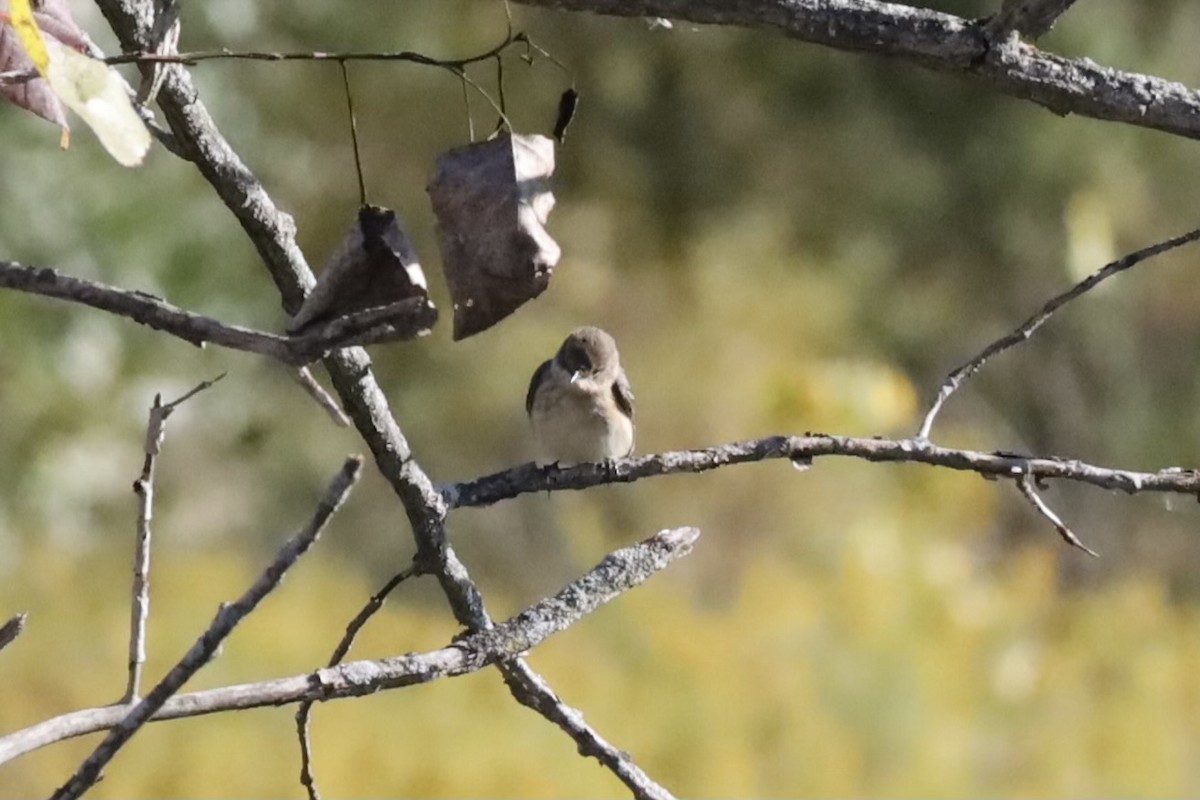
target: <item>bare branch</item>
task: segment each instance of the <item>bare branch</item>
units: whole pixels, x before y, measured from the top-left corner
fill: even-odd
[[[536,647],[549,636],[570,626],[619,594],[638,585],[676,559],[688,554],[700,532],[692,527],[662,531],[637,544],[611,553],[599,565],[552,597],[543,600],[492,629],[463,636],[445,648],[425,653],[344,663],[339,666],[288,677],[171,696],[150,718],[154,721],[218,713],[226,711],[288,704],[308,700],[317,702],[359,696],[473,672]],[[118,726],[128,710],[114,705],[68,713],[0,738],[0,764],[48,744]]]
[[[302,367],[291,372],[291,377],[328,415],[335,425],[342,427],[349,427],[350,421],[338,403],[320,383],[315,378],[308,367]]]
[[[1071,59],[1048,53],[1013,38],[992,43],[981,23],[933,10],[871,0],[602,0],[516,0],[526,5],[629,17],[657,17],[773,31],[800,40],[839,49],[894,57],[931,70],[954,73],[978,80],[995,91],[1037,103],[1060,115],[1074,114],[1150,128],[1190,138],[1200,138],[1200,93],[1179,83],[1151,76],[1103,67],[1087,59]]]
[[[586,723],[580,711],[563,703],[544,679],[520,658],[499,665],[507,685],[517,701],[540,714],[566,732],[576,743],[581,755],[593,757],[610,770],[627,786],[637,800],[672,800],[673,795],[637,766],[628,753],[612,744]]]
[[[16,639],[23,631],[27,615],[23,612],[12,617],[3,624],[0,628],[0,650],[2,650]]]
[[[337,511],[358,479],[362,464],[361,457],[350,457],[327,489],[308,525],[286,543],[266,570],[236,602],[222,605],[211,624],[182,659],[177,663],[146,697],[130,710],[118,706],[121,717],[110,732],[67,782],[54,793],[53,800],[74,800],[97,781],[103,768],[144,723],[148,721],[185,682],[210,660],[221,644],[239,622],[256,608],[263,598],[277,587],[286,572],[313,544],[333,514]]]
[[[1068,290],[1047,301],[1040,310],[1015,330],[990,344],[972,359],[951,372],[939,388],[934,402],[926,415],[916,438],[927,439],[936,416],[947,399],[969,377],[983,367],[990,358],[1026,340],[1060,308],[1072,300],[1082,295],[1106,279],[1154,256],[1200,239],[1200,228],[1138,250],[1108,264]]]
[[[221,373],[215,377],[201,382],[181,396],[169,402],[164,405],[162,414],[164,421],[178,407],[198,394],[211,388],[226,377],[228,373]],[[161,442],[161,437],[157,441]]]
[[[226,324],[212,318],[183,310],[158,297],[143,292],[120,289],[84,279],[62,275],[51,269],[26,266],[10,261],[0,261],[0,286],[86,305],[111,312],[201,346],[208,342],[227,348],[260,354],[297,366],[317,360],[331,350],[350,346],[410,339],[427,333],[436,320],[436,311],[426,298],[409,298],[389,305],[350,314],[316,326],[312,330],[296,336],[284,336]]]
[[[477,63],[492,60],[514,45],[527,41],[524,33],[507,35],[502,42],[478,54],[459,59],[439,59],[416,51],[377,51],[331,52],[297,51],[284,52],[215,50],[174,53],[145,52],[125,53],[103,59],[108,64],[169,64],[194,65],[205,61],[222,60],[244,60],[273,62],[290,61],[324,61],[337,63],[351,61],[400,61],[441,68],[458,70]]]
[[[127,687],[121,703],[130,704],[138,698],[143,666],[146,659],[145,643],[146,625],[150,607],[149,578],[151,543],[151,522],[153,503],[153,483],[158,454],[165,436],[165,423],[174,409],[198,393],[209,388],[225,376],[223,375],[201,383],[176,400],[164,405],[159,394],[155,396],[149,415],[144,443],[144,461],[141,475],[134,481],[133,490],[138,498],[138,508],[132,593],[131,618]]]
[[[403,503],[417,546],[417,559],[423,571],[436,576],[456,619],[473,631],[492,626],[479,591],[445,535],[446,504],[414,456],[372,372],[370,359],[360,347],[332,351],[324,361],[344,408],[372,452],[378,468]],[[273,203],[264,188],[224,139],[202,102],[189,74],[179,65],[167,65],[158,101],[180,145],[237,219],[259,253],[280,292],[285,310],[294,314],[315,282],[296,240],[293,220]],[[148,50],[151,45],[152,10],[144,0],[96,0],[125,50]],[[663,791],[648,779],[629,771],[617,775],[635,792]],[[533,686],[549,707],[558,702],[548,688]],[[574,728],[599,737],[579,717]]]
[[[936,446],[927,440],[866,438],[814,433],[801,436],[773,436],[697,449],[629,457],[602,464],[581,464],[566,468],[528,463],[473,480],[438,486],[447,505],[452,508],[485,506],[523,494],[563,490],[579,490],[602,484],[627,483],[654,476],[707,471],[730,465],[777,459],[806,461],[823,456],[853,457],[873,462],[916,463],[978,473],[984,477],[1014,479],[1024,474],[1040,479],[1064,479],[1131,494],[1148,491],[1195,495],[1200,494],[1200,472],[1174,467],[1151,473],[1096,466],[1076,460],[998,452],[989,453]]]
[[[348,625],[345,633],[327,663],[327,667],[333,667],[340,663],[349,652],[358,633],[370,618],[382,608],[387,597],[403,582],[419,574],[418,567],[415,564],[395,575],[378,591],[372,596],[364,607]],[[312,750],[309,732],[309,722],[313,700],[304,700],[300,705],[295,716],[301,756],[301,767],[300,780],[311,800],[319,800],[320,796],[312,768]]]
[[[1086,546],[1081,541],[1061,520],[1036,492],[1032,480],[1027,473],[1016,479],[1017,487],[1021,493],[1039,513],[1049,520],[1066,543],[1081,550],[1094,557],[1098,557],[1098,553]]]

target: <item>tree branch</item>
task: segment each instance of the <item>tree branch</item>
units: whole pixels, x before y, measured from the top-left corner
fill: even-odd
[[[523,32],[507,35],[502,42],[478,54],[458,59],[440,59],[414,51],[356,51],[334,52],[296,51],[285,52],[216,50],[166,53],[150,52],[128,52],[104,58],[105,63],[112,65],[133,63],[142,64],[179,64],[191,66],[204,61],[221,60],[242,60],[275,62],[288,61],[322,61],[337,62],[360,61],[399,61],[446,69],[459,70],[471,65],[494,59],[515,44],[522,44],[529,41]]]
[[[350,650],[358,633],[371,617],[381,609],[387,597],[403,582],[420,574],[415,563],[393,576],[386,584],[371,597],[364,607],[348,625],[344,635],[327,662],[326,667],[333,667],[341,663]],[[312,750],[309,725],[313,700],[304,700],[300,704],[295,717],[301,757],[300,781],[311,800],[321,800],[312,766]]]
[[[992,43],[980,22],[932,10],[870,0],[515,0],[526,5],[628,17],[663,17],[705,24],[717,24],[772,31],[807,42],[840,49],[894,57],[931,70],[956,73],[977,80],[996,91],[1040,104],[1060,115],[1073,113],[1102,120],[1122,122],[1191,138],[1200,138],[1200,94],[1182,84],[1152,76],[1103,67],[1087,59],[1070,59],[1046,52],[1013,38]]]
[[[337,511],[356,482],[362,465],[361,457],[350,457],[327,489],[308,525],[286,543],[266,570],[236,602],[222,605],[211,624],[187,653],[147,695],[131,709],[118,705],[119,720],[111,728],[110,732],[67,782],[54,793],[53,800],[75,800],[98,780],[103,769],[144,723],[150,720],[177,690],[211,659],[224,640],[242,619],[254,610],[264,597],[277,587],[288,570],[313,544],[333,514]]]
[[[138,513],[136,523],[135,556],[133,573],[127,689],[120,703],[126,705],[138,700],[143,666],[146,659],[145,642],[147,621],[150,607],[149,578],[152,533],[150,523],[152,518],[154,483],[157,461],[165,435],[166,421],[176,408],[198,393],[207,389],[223,378],[223,374],[214,379],[202,382],[181,397],[164,405],[160,395],[156,394],[149,415],[144,443],[144,459],[142,471],[133,484],[133,490],[138,499]]]
[[[156,721],[307,701],[317,702],[358,696],[432,681],[439,678],[465,675],[534,648],[551,635],[566,628],[620,594],[641,583],[673,561],[688,554],[700,533],[696,528],[679,528],[660,532],[635,545],[611,553],[593,569],[557,593],[491,629],[469,634],[438,650],[375,660],[355,661],[294,676],[183,694],[168,699],[149,719]],[[35,749],[63,740],[118,726],[128,710],[115,705],[67,713],[0,738],[0,765]]]
[[[1047,301],[1040,310],[1012,332],[991,343],[969,361],[952,371],[939,388],[934,401],[926,415],[917,434],[917,438],[924,439],[928,438],[932,425],[944,402],[973,374],[983,367],[990,358],[1029,339],[1058,309],[1108,278],[1154,256],[1200,239],[1200,228],[1149,246],[1124,256],[1108,264],[1071,288]]]
[[[345,409],[374,456],[377,467],[402,502],[411,525],[421,571],[435,575],[457,620],[474,631],[492,626],[479,591],[446,538],[445,519],[447,509],[429,477],[418,464],[371,370],[371,360],[360,347],[334,351],[323,360]],[[178,142],[237,219],[260,254],[278,288],[286,311],[293,315],[315,281],[296,243],[293,219],[276,207],[262,186],[225,140],[202,103],[187,71],[180,65],[166,65],[158,102]],[[145,0],[96,0],[125,51],[152,50],[153,4]],[[613,770],[637,796],[667,796],[667,792],[638,770]],[[559,723],[578,742],[585,739],[604,742],[578,714],[563,714]],[[528,684],[526,700],[561,710],[566,709],[543,682]],[[605,742],[604,765],[629,763],[627,754]]]
[[[1083,544],[1073,531],[1065,525],[1058,516],[1041,497],[1037,494],[1030,476],[1026,474],[1016,479],[1017,488],[1023,496],[1036,510],[1052,524],[1056,531],[1066,543],[1094,557],[1098,557],[1098,553]]]
[[[528,463],[476,479],[438,486],[447,505],[452,508],[485,506],[528,493],[583,489],[601,484],[628,483],[649,477],[672,474],[702,472],[731,465],[783,458],[803,462],[823,456],[853,457],[873,462],[915,463],[977,473],[986,478],[1019,478],[1022,474],[1039,479],[1064,479],[1131,494],[1148,491],[1200,495],[1200,474],[1196,470],[1173,467],[1150,473],[1091,465],[1078,460],[999,452],[990,453],[942,447],[917,438],[892,440],[814,433],[801,436],[773,436],[697,449],[630,457],[599,464],[581,464],[566,468]]]
[[[385,306],[349,314],[319,325],[298,336],[284,336],[226,324],[212,318],[183,310],[156,296],[134,290],[125,290],[88,280],[63,275],[51,269],[28,266],[9,261],[0,261],[0,286],[30,293],[83,304],[119,315],[200,346],[206,343],[267,356],[297,367],[317,360],[331,350],[350,346],[411,339],[427,333],[437,319],[436,309],[426,298],[410,298]]]

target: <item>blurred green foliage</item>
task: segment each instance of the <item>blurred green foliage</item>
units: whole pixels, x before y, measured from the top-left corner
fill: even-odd
[[[1199,169],[1192,142],[1134,128],[1054,115],[956,78],[750,32],[515,9],[516,25],[569,65],[583,101],[559,160],[552,230],[565,251],[550,291],[493,330],[452,344],[446,319],[430,338],[372,351],[381,381],[418,458],[436,480],[466,479],[531,457],[522,403],[529,374],[575,324],[600,324],[616,336],[637,395],[640,452],[809,430],[865,435],[912,432],[940,377],[1056,293],[1117,255],[1190,228]],[[1046,497],[1103,560],[1068,551],[1010,487],[927,468],[824,460],[802,474],[778,462],[455,512],[450,536],[499,617],[556,590],[611,549],[663,527],[694,523],[705,532],[694,555],[537,650],[531,659],[565,698],[658,780],[681,795],[1191,795],[1198,792],[1197,504],[1055,485]],[[218,605],[245,588],[359,440],[333,427],[280,368],[242,354],[202,350],[88,309],[0,291],[0,617],[28,610],[28,631],[0,656],[0,733],[121,694],[134,500],[147,407],[224,370],[230,377],[173,415],[157,482],[149,679],[180,657]],[[1054,453],[1136,468],[1195,464],[1200,445],[1194,353],[1200,346],[1191,250],[1141,265],[1067,309],[1020,349],[1000,357],[950,401],[933,434],[944,444]],[[82,129],[64,154],[46,123],[0,107],[0,256],[150,292],[227,321],[278,330],[284,321],[273,286],[228,212],[189,166],[156,149],[140,171],[117,168]],[[554,728],[514,702],[491,672],[314,710],[318,778],[329,795],[610,796],[623,788]],[[296,217],[301,247],[317,267],[353,222],[357,193],[336,66],[208,62],[193,71],[222,129],[279,204]],[[383,480],[368,474],[323,541],[188,689],[300,672],[325,661],[349,617],[413,552],[407,522]],[[458,56],[492,46],[504,33],[503,5],[489,0],[360,4],[213,0],[184,8],[183,47],[276,50],[403,49]],[[401,64],[351,65],[370,200],[398,208],[422,256],[437,301],[448,310],[424,187],[437,153],[467,139],[461,85],[444,71]],[[299,795],[291,708],[157,724],[139,734],[94,791],[95,797]],[[1199,6],[1180,0],[1097,0],[1075,7],[1041,43],[1056,51],[1200,85]],[[405,586],[353,653],[363,658],[442,646],[456,631],[436,587]],[[509,115],[522,130],[547,132],[568,76],[544,61],[531,69],[512,57],[504,68]],[[90,751],[96,737],[50,747],[0,768],[0,797],[46,794]],[[80,3],[80,22],[111,51],[101,19]],[[490,131],[495,115],[474,96],[475,130]],[[947,11],[981,16],[988,3],[944,3]],[[495,71],[479,66],[471,75],[490,87]]]

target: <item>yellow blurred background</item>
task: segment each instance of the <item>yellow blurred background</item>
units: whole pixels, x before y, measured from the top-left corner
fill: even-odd
[[[897,62],[821,49],[761,33],[513,8],[515,24],[568,65],[583,99],[558,163],[552,231],[565,253],[548,292],[490,331],[455,344],[425,188],[437,153],[467,141],[461,86],[447,73],[405,64],[351,65],[370,200],[400,211],[445,317],[430,338],[371,350],[382,384],[420,463],[439,481],[466,479],[531,459],[523,401],[530,374],[575,324],[599,324],[615,335],[637,396],[639,452],[701,446],[777,433],[912,434],[943,375],[1107,259],[1194,227],[1195,144],[1127,126],[1067,117]],[[499,618],[554,592],[612,550],[667,526],[696,525],[704,531],[694,554],[537,649],[529,659],[570,705],[672,792],[689,796],[1196,795],[1200,790],[1200,551],[1197,503],[1055,485],[1045,497],[1102,559],[1070,551],[1010,486],[928,467],[823,459],[803,473],[777,461],[454,512],[449,536]],[[124,688],[134,497],[147,411],[156,391],[169,399],[222,371],[230,376],[171,417],[157,484],[147,680],[155,681],[301,524],[345,454],[364,449],[353,433],[335,428],[279,367],[247,355],[191,346],[86,308],[0,291],[0,618],[28,611],[27,632],[0,655],[0,735],[73,709],[115,701]],[[1200,324],[1190,249],[1139,266],[1064,310],[1029,343],[999,358],[950,401],[933,434],[944,445],[1055,454],[1137,469],[1197,464]],[[10,106],[0,108],[0,256],[152,293],[228,322],[281,330],[278,296],[230,214],[189,166],[156,148],[140,171],[117,168],[82,129],[62,153],[54,128]],[[625,789],[552,725],[514,702],[494,671],[315,708],[316,776],[328,796],[614,796]],[[352,223],[358,196],[336,65],[205,63],[193,72],[222,129],[279,204],[295,216],[304,253],[318,267]],[[411,535],[397,500],[371,468],[323,539],[187,690],[294,674],[322,664],[365,598],[412,557]],[[403,50],[455,57],[491,47],[504,33],[503,4],[489,0],[356,3],[211,0],[184,8],[183,49]],[[134,737],[91,796],[300,797],[292,707],[153,724]],[[1093,0],[1069,11],[1042,46],[1200,86],[1199,6],[1179,0]],[[355,659],[441,647],[458,631],[429,580],[403,586],[354,648]],[[568,76],[544,61],[530,69],[513,56],[504,68],[510,116],[521,131],[548,132]],[[0,767],[0,797],[45,795],[62,782],[99,738],[59,743]],[[99,14],[80,2],[78,20],[111,52]],[[967,17],[988,14],[990,3],[945,1],[938,7]],[[474,97],[475,130],[491,130],[494,115]],[[480,66],[471,76],[494,87],[494,70]]]

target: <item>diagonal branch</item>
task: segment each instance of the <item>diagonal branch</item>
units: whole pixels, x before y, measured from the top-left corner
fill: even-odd
[[[335,649],[326,666],[333,667],[341,663],[350,650],[357,635],[374,614],[381,610],[386,599],[401,583],[420,574],[415,563],[390,578],[381,589],[377,591],[349,624],[343,637]],[[321,800],[312,767],[312,746],[309,731],[309,724],[313,700],[304,700],[300,704],[295,717],[301,757],[300,783],[305,787],[310,800]]]
[[[1172,467],[1149,473],[1092,465],[1078,460],[1022,455],[1004,452],[985,452],[941,447],[921,439],[898,439],[866,438],[814,433],[801,436],[773,436],[697,449],[630,457],[599,464],[581,464],[566,468],[528,463],[476,479],[439,486],[446,504],[452,508],[485,506],[523,494],[564,490],[578,490],[602,484],[627,483],[654,476],[707,471],[731,465],[783,458],[803,463],[817,457],[836,456],[857,458],[868,461],[923,464],[979,474],[987,478],[1016,478],[1023,474],[1039,479],[1062,479],[1132,494],[1148,491],[1195,495],[1200,494],[1200,471]]]
[[[1066,526],[1058,516],[1041,497],[1036,491],[1029,475],[1025,474],[1016,479],[1017,487],[1021,493],[1038,512],[1050,522],[1063,540],[1068,544],[1094,557],[1098,557],[1098,553],[1082,543],[1082,542],[1070,528]]]
[[[807,42],[839,49],[894,57],[931,70],[954,73],[978,80],[995,91],[1040,104],[1060,115],[1075,114],[1159,130],[1190,138],[1200,138],[1200,93],[1177,82],[1101,66],[1088,59],[1072,59],[1048,53],[1013,38],[992,43],[980,22],[925,8],[867,0],[515,0],[521,4],[571,11],[586,11],[626,17],[658,17],[771,31]]]
[[[267,569],[237,601],[222,605],[209,627],[186,654],[148,694],[130,710],[124,706],[117,707],[120,717],[109,733],[67,782],[54,793],[53,800],[75,800],[98,780],[103,769],[145,722],[149,721],[178,689],[212,658],[224,640],[242,619],[254,610],[264,597],[277,587],[288,570],[313,544],[329,520],[342,504],[358,478],[362,464],[361,457],[350,457],[331,482],[307,526],[287,542]]]
[[[126,317],[199,346],[209,342],[227,348],[260,354],[297,366],[317,360],[331,350],[350,346],[410,339],[427,333],[436,320],[436,311],[428,299],[416,297],[337,318],[296,336],[284,336],[226,324],[212,318],[183,310],[156,296],[138,291],[120,289],[89,280],[63,275],[51,269],[26,266],[10,261],[0,261],[0,287],[76,302]]]
[[[323,360],[345,409],[374,456],[377,467],[402,502],[411,525],[421,569],[436,577],[457,620],[472,630],[486,629],[492,624],[479,591],[446,537],[445,520],[447,509],[432,482],[416,460],[371,369],[371,360],[360,347],[334,351]],[[157,100],[180,146],[237,219],[262,258],[279,291],[286,311],[294,314],[315,280],[296,242],[294,221],[274,204],[269,195],[223,137],[201,101],[188,73],[179,65],[168,65],[163,69],[164,81]],[[639,770],[613,767],[631,763],[628,754],[604,741],[577,713],[565,706],[543,683],[509,687],[521,702],[555,710],[555,722],[578,743],[592,741],[603,751],[602,761],[639,797],[665,797],[669,794]],[[96,0],[125,50],[138,51],[150,49],[155,10],[149,0]]]
[[[304,674],[177,695],[166,701],[150,718],[155,721],[308,701],[315,702],[361,696],[384,690],[425,683],[439,678],[465,675],[532,649],[554,633],[559,632],[690,552],[700,532],[695,527],[664,530],[638,543],[611,553],[601,563],[556,594],[488,630],[467,634],[440,650],[381,659],[350,662]],[[127,710],[116,705],[71,712],[0,738],[0,764],[55,742],[118,726]]]
[[[990,358],[1027,340],[1062,306],[1085,293],[1103,281],[1154,256],[1200,239],[1200,228],[1146,247],[1122,257],[1108,264],[1071,288],[1047,301],[1040,310],[1012,332],[991,343],[970,360],[953,371],[939,388],[935,399],[921,425],[917,438],[927,439],[936,416],[947,399],[973,374],[983,367]]]
[[[568,734],[576,743],[581,755],[593,757],[610,770],[629,788],[637,800],[672,800],[673,795],[655,781],[633,761],[629,754],[610,743],[595,730],[585,723],[581,712],[563,702],[555,693],[543,677],[533,670],[521,658],[499,664],[506,684],[517,701],[540,714]]]

